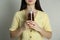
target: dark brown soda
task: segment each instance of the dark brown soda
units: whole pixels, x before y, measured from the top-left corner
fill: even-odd
[[[28,13],[28,19],[26,20],[30,20],[34,21],[34,13]]]

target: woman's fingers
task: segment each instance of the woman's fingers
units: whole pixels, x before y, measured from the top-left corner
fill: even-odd
[[[35,25],[29,22],[27,23],[30,27],[33,26]]]
[[[34,26],[35,26],[35,23],[32,21],[26,21],[28,25],[30,24]]]
[[[34,29],[35,24],[34,24],[30,21],[29,21],[26,23],[30,26],[28,27]]]
[[[33,21],[26,21],[27,25],[28,23],[29,28],[31,28],[37,31],[41,30],[40,29],[39,25],[37,23]]]

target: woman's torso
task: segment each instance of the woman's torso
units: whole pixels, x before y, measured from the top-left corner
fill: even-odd
[[[23,33],[22,38],[22,40],[43,40],[43,36],[38,32],[34,30],[30,29],[26,29]],[[44,12],[42,12],[38,10],[36,17],[35,16],[34,20],[42,29],[44,25],[43,24],[43,20]],[[22,26],[26,20],[25,10],[21,10],[23,11],[19,11],[20,19],[20,27],[22,27]],[[32,30],[32,31],[31,32],[31,30]]]

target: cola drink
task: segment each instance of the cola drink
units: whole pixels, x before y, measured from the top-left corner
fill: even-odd
[[[32,11],[28,12],[28,16],[27,20],[35,21],[34,20],[34,13],[35,12]]]

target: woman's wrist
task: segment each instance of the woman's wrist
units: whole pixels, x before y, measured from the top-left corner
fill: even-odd
[[[37,28],[39,29],[36,31],[40,33],[42,30],[41,28]]]

